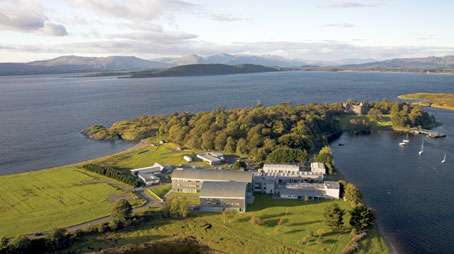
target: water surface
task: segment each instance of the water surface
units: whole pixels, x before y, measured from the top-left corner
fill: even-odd
[[[342,101],[350,98],[360,100],[394,99],[400,94],[414,92],[454,92],[454,76],[401,73],[345,73],[323,72],[279,72],[253,74],[198,77],[137,79],[119,79],[111,77],[83,78],[63,75],[0,77],[0,174],[10,173],[49,167],[94,158],[121,150],[131,145],[127,143],[114,143],[90,141],[79,134],[80,130],[94,123],[109,125],[117,120],[135,117],[142,114],[165,114],[177,111],[207,111],[219,106],[230,108],[254,105],[258,102],[267,105],[283,102],[301,103]],[[365,195],[367,203],[378,212],[380,225],[402,253],[454,253],[454,140],[454,111],[438,111],[433,112],[444,125],[440,128],[449,135],[446,139],[427,140],[426,151],[422,157],[417,156],[420,138],[412,137],[410,146],[402,150],[397,144],[402,137],[388,132],[384,132],[369,136],[355,136],[343,135],[339,141],[347,145],[341,148],[333,144],[336,163],[346,178],[359,185]],[[446,151],[448,159],[447,165],[440,165],[441,157]]]

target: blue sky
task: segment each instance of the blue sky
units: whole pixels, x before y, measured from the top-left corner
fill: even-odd
[[[306,60],[328,61],[346,59],[383,59],[399,57],[416,57],[454,54],[454,34],[451,27],[454,22],[454,1],[390,0],[252,0],[245,1],[235,0],[224,1],[214,0],[25,0],[0,0],[0,61],[27,61],[71,54],[87,56],[134,55],[145,58],[153,58],[194,54],[207,55],[219,53],[273,55]]]

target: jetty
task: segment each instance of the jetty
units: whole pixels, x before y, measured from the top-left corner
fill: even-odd
[[[447,136],[446,134],[438,132],[425,129],[419,129],[413,128],[415,129],[411,129],[411,133],[416,135],[420,134],[425,135],[428,137],[433,138],[443,138]]]

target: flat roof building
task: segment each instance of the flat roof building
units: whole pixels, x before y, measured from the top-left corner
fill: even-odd
[[[301,170],[299,165],[287,164],[264,164],[263,168],[262,169],[263,172],[269,174],[278,174],[293,175],[297,175]]]
[[[209,152],[205,153],[197,154],[197,158],[198,158],[206,162],[211,165],[218,165],[223,163],[224,162],[224,158],[222,153],[212,152]]]
[[[195,193],[201,190],[202,184],[205,182],[230,182],[232,181],[246,183],[252,183],[252,173],[243,171],[222,170],[210,169],[199,169],[187,168],[185,169],[180,169],[174,170],[171,175],[172,185],[172,189],[177,192],[184,192]]]
[[[165,170],[164,166],[158,163],[154,163],[153,165],[149,167],[139,168],[131,170],[131,173],[138,176],[146,185],[158,184],[160,182],[160,178],[159,175]]]
[[[232,182],[204,182],[201,189],[200,194],[200,209],[203,211],[214,212],[218,212],[230,209],[236,210],[240,212],[245,212],[248,200],[248,194],[247,187],[248,183],[244,182]]]

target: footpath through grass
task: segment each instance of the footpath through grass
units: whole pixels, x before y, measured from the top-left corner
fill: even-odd
[[[137,228],[121,232],[107,234],[94,237],[87,237],[76,243],[72,250],[84,251],[100,249],[128,244],[138,244],[143,242],[176,237],[185,237],[192,236],[218,253],[268,253],[272,254],[291,253],[340,253],[350,239],[350,228],[340,233],[332,233],[324,224],[323,211],[326,206],[335,203],[346,209],[348,205],[342,201],[332,201],[306,202],[290,200],[281,200],[273,199],[269,196],[257,195],[255,204],[250,207],[250,211],[242,214],[237,214],[230,218],[225,219],[222,214],[215,214],[207,213],[197,214],[189,218],[180,220],[170,219],[162,219],[149,222]],[[381,238],[377,234],[373,233],[360,245],[364,248],[359,253],[374,253],[379,254],[388,253],[388,249]],[[321,237],[313,237],[304,245],[303,240],[310,235],[323,233]],[[250,223],[252,216],[259,218],[259,223]]]
[[[124,189],[128,188],[117,182],[113,182],[105,177],[89,174],[74,167],[64,167],[55,169],[3,176],[0,177],[0,236],[11,236],[49,230],[59,227],[69,226],[110,214],[113,201],[122,196],[126,195]]]
[[[105,216],[110,214],[113,203],[120,198],[129,198],[134,205],[136,201],[131,193],[132,187],[119,182],[115,180],[82,170],[80,166],[87,162],[50,169],[10,175],[0,176],[0,236],[11,236],[51,230],[57,228],[74,225]],[[90,162],[95,163],[102,163],[127,169],[132,168],[149,166],[156,162],[163,164],[182,164],[182,157],[185,152],[176,151],[176,146],[172,144],[166,144],[158,147],[149,145],[141,145],[121,153],[111,156],[107,156]]]

